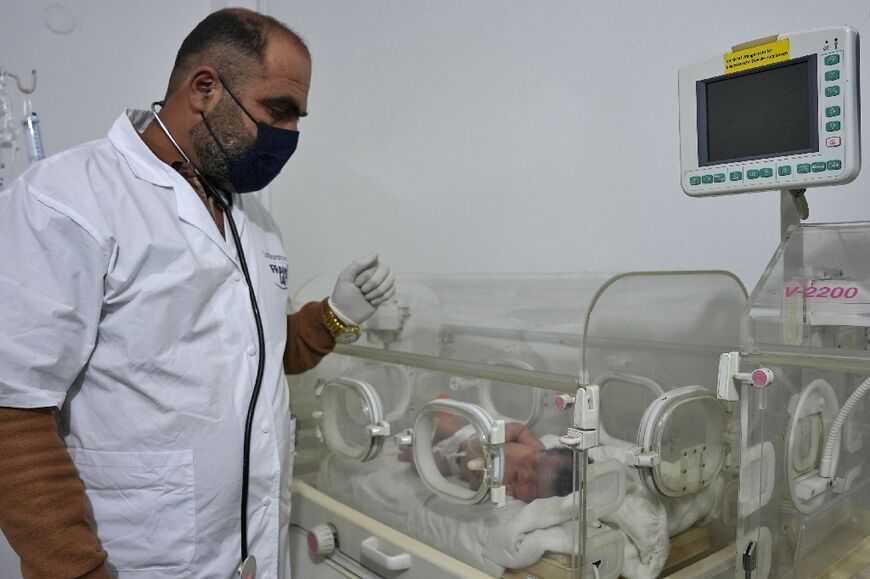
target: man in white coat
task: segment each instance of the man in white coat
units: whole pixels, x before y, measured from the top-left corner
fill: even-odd
[[[306,114],[312,59],[302,39],[278,21],[250,11],[229,8],[210,15],[191,32],[180,48],[164,102],[147,111],[127,111],[117,119],[107,138],[85,144],[33,165],[0,200],[0,526],[21,559],[25,578],[184,577],[233,578],[245,558],[256,558],[259,578],[289,578],[289,515],[294,427],[285,375],[311,368],[339,342],[359,336],[359,327],[393,291],[393,274],[374,254],[358,259],[341,273],[331,296],[287,316],[287,260],[281,236],[267,209],[250,192],[265,188],[296,149],[299,119]]]

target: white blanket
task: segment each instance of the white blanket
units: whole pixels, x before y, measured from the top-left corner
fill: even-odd
[[[468,505],[454,504],[432,493],[407,463],[398,461],[396,452],[389,446],[377,457],[366,464],[334,455],[324,460],[318,474],[317,487],[331,496],[392,527],[494,576],[499,576],[508,568],[522,568],[536,563],[546,551],[569,554],[572,550],[573,505],[572,496],[538,499],[528,504],[508,496],[506,506],[499,509],[490,504]],[[604,523],[619,530],[627,537],[622,575],[628,579],[655,578],[661,570],[669,552],[669,535],[683,530],[710,512],[715,496],[715,488],[693,497],[664,504],[650,495],[637,477],[635,469],[626,467],[626,498],[619,510],[601,517]],[[607,447],[599,447],[590,452],[594,460],[603,460],[609,456]]]

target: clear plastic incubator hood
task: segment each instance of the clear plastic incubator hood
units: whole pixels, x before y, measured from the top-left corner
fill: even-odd
[[[737,278],[725,271],[539,276],[399,276],[397,295],[363,326],[363,337],[354,345],[340,346],[314,370],[291,379],[292,406],[299,419],[294,479],[294,572],[301,577],[340,577],[345,571],[363,577],[641,578],[676,572],[728,548],[730,566],[738,527],[740,446],[739,403],[717,399],[717,373],[721,354],[738,350],[746,292]],[[294,300],[299,304],[328,295],[334,280],[319,277],[302,288]]]
[[[870,568],[870,466],[868,431],[870,368],[870,223],[795,225],[777,251],[752,294],[742,325],[743,347],[740,355],[743,379],[729,380],[723,367],[722,396],[739,399],[742,430],[740,454],[740,512],[736,547],[738,575],[761,579],[865,576]]]

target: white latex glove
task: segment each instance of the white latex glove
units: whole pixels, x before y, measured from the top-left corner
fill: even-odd
[[[371,317],[375,312],[378,306],[389,299],[395,293],[394,278],[389,266],[379,261],[379,255],[372,253],[355,260],[341,272],[335,285],[333,293],[328,302],[330,307],[339,319],[349,325],[359,325]]]

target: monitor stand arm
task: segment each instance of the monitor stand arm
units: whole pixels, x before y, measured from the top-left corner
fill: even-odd
[[[791,226],[799,224],[802,220],[806,220],[809,216],[809,210],[807,201],[804,195],[806,189],[797,189],[787,190],[783,189],[781,193],[780,211],[781,217],[781,239],[785,239],[786,233]]]

